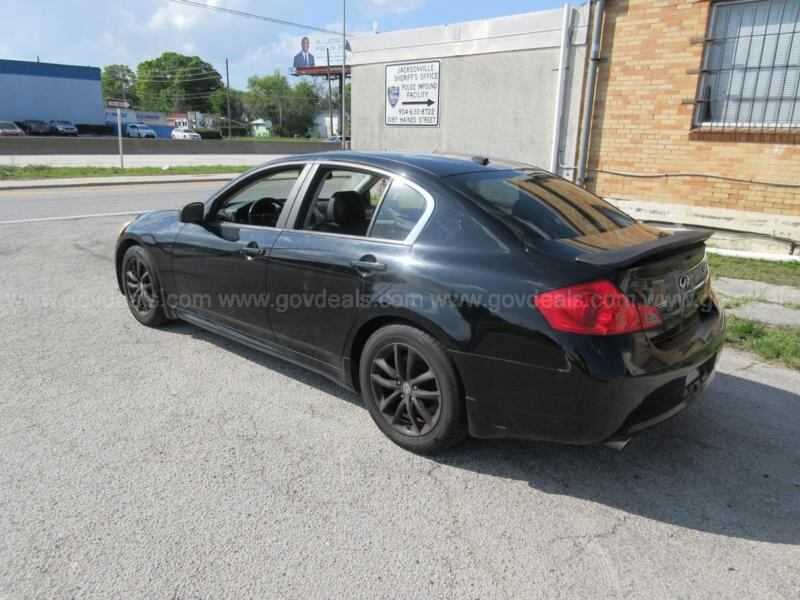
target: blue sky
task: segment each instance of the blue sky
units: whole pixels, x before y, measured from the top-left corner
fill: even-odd
[[[0,38],[0,59],[35,60],[38,55],[43,62],[98,66],[117,63],[127,64],[133,68],[141,61],[169,50],[200,56],[222,72],[226,56],[231,61],[231,86],[243,88],[249,75],[270,73],[277,69],[285,72],[298,48],[303,30],[218,13],[208,10],[175,4],[166,0],[143,0],[117,2],[105,0],[13,0],[5,5],[3,21],[6,25]],[[458,22],[534,11],[564,5],[561,0],[348,0],[347,30],[368,32],[377,21],[380,32]],[[210,4],[301,23],[339,30],[342,20],[340,0],[297,0],[293,1],[237,0],[203,0]],[[14,23],[36,25],[14,27]]]

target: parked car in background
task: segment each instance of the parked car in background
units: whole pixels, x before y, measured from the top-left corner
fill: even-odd
[[[31,135],[49,135],[51,131],[50,125],[44,121],[31,119],[33,120],[26,120],[21,123],[21,127],[26,134]]]
[[[329,142],[336,142],[341,143],[342,141],[342,136],[340,135],[333,135],[335,136],[330,136],[324,141]],[[351,137],[346,135],[345,139],[348,143],[349,142],[351,141]]]
[[[199,133],[188,127],[181,126],[176,128],[172,130],[171,135],[172,139],[181,140],[200,140],[202,139]]]
[[[78,135],[78,131],[75,125],[68,121],[60,120],[50,120],[50,132],[55,135],[61,135],[76,136]]]
[[[17,124],[11,121],[0,121],[0,137],[25,136],[24,131],[17,126]]]
[[[129,124],[127,127],[126,132],[127,137],[138,138],[151,138],[155,139],[157,137],[155,131],[148,126],[142,123],[137,123],[133,124]]]

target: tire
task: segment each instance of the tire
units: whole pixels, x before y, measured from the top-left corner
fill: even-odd
[[[161,298],[161,288],[156,270],[146,251],[142,247],[134,245],[125,252],[122,263],[122,278],[125,295],[130,311],[139,322],[146,326],[157,327],[168,321]]]
[[[359,369],[359,380],[363,399],[375,423],[388,438],[404,449],[421,454],[433,454],[447,449],[467,437],[467,427],[465,403],[458,376],[444,346],[434,338],[421,330],[407,325],[389,325],[378,330],[368,339],[362,351]]]

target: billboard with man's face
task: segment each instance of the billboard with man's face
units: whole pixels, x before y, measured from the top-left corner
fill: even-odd
[[[294,70],[315,67],[341,67],[343,63],[342,38],[335,36],[331,36],[324,38],[316,39],[312,42],[308,37],[302,37],[299,52],[294,56],[293,63]],[[345,59],[350,58],[345,55]],[[349,51],[349,44],[347,47]]]
[[[295,69],[315,67],[315,57],[310,50],[310,41],[308,37],[302,37],[300,52],[294,56],[293,66]]]

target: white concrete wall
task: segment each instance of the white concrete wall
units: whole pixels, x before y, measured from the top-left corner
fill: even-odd
[[[74,79],[62,77],[47,77],[36,75],[27,75],[0,73],[0,120],[9,120],[20,121],[28,119],[53,120],[67,120],[77,124],[104,124],[104,111],[101,84],[100,80]]]
[[[370,150],[461,153],[518,160],[547,168],[550,164],[563,11],[557,10],[475,22],[353,38],[352,111],[352,147],[356,150]],[[385,69],[387,64],[430,60],[440,59],[439,127],[416,127],[388,126],[384,124],[386,90]],[[574,165],[584,71],[587,9],[572,10],[572,35],[568,59],[560,162]]]

